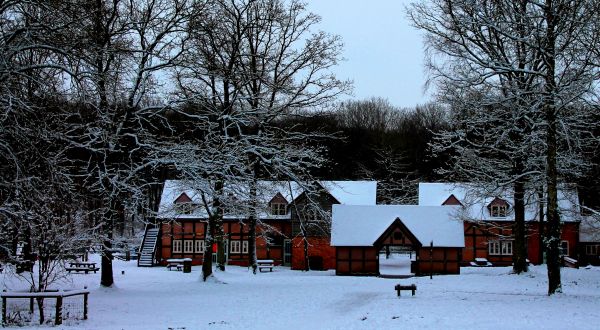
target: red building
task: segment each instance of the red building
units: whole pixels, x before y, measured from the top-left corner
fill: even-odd
[[[514,221],[514,215],[511,190],[495,194],[481,188],[471,187],[465,184],[439,183],[419,183],[419,205],[423,206],[442,205],[456,205],[461,206],[456,218],[464,222],[465,247],[462,253],[463,265],[473,264],[476,258],[485,258],[494,265],[512,265],[513,239],[512,228]],[[559,191],[559,204],[562,225],[561,236],[561,254],[576,259],[580,258],[579,249],[580,222],[582,218],[580,214],[578,198],[576,190],[565,188]],[[535,264],[543,263],[543,241],[545,218],[545,210],[536,193],[528,193],[525,211],[528,260]]]
[[[335,250],[329,244],[331,206],[335,204],[375,205],[376,196],[376,181],[320,181],[315,191],[310,194],[297,184],[292,182],[281,182],[261,181],[258,185],[257,194],[259,223],[257,229],[256,250],[258,259],[273,259],[277,265],[289,265],[293,269],[330,269],[335,267]],[[157,224],[148,227],[144,240],[139,265],[146,266],[165,263],[168,258],[191,258],[194,265],[202,264],[205,248],[205,237],[208,217],[205,206],[212,207],[210,194],[183,182],[171,180],[165,182],[160,204]],[[250,254],[249,248],[248,203],[248,187],[240,185],[226,185],[221,200],[224,206],[223,227],[226,244],[225,254],[228,264],[248,266]]]
[[[462,223],[453,219],[457,207],[401,205],[352,206],[344,205],[334,205],[333,212],[331,245],[336,246],[336,275],[384,275],[385,269],[380,269],[380,263],[386,259],[386,254],[381,253],[393,247],[399,248],[405,252],[409,251],[409,263],[396,262],[394,266],[398,270],[405,266],[404,275],[448,274],[460,274],[461,251],[465,246]],[[397,271],[394,275],[401,275]]]

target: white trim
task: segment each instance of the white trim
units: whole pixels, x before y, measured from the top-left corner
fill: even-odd
[[[182,240],[172,240],[172,253],[182,253]]]
[[[491,255],[500,255],[500,241],[494,240],[496,241],[488,241],[488,254]]]
[[[586,245],[586,255],[588,255],[593,256],[598,255],[598,250],[600,249],[600,245],[594,244],[590,244],[592,245]]]
[[[192,240],[184,240],[183,243],[183,253],[190,254],[194,253],[194,241]]]
[[[249,249],[249,242],[247,240],[243,240],[245,241],[242,241],[242,252],[243,254],[247,254]]]
[[[194,245],[194,252],[197,253],[204,253],[205,251],[206,246],[204,240],[195,240]]]
[[[234,240],[230,241],[230,250],[229,252],[233,254],[235,253],[239,254],[241,250],[241,241],[237,240]]]
[[[489,241],[488,242],[488,254],[491,255],[513,255],[513,241],[511,240],[491,240]]]

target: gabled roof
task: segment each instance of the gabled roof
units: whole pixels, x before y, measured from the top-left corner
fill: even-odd
[[[474,221],[485,220],[495,221],[502,220],[510,221],[514,220],[514,213],[509,210],[507,217],[492,217],[488,207],[494,200],[499,199],[506,201],[511,209],[513,206],[513,191],[509,188],[502,191],[490,191],[480,188],[473,184],[461,183],[419,183],[419,205],[426,206],[435,206],[442,205],[453,195],[464,207],[461,217]],[[577,190],[567,185],[562,185],[558,192],[559,207],[562,217],[561,221],[580,221],[579,202]],[[537,221],[539,213],[539,199],[537,194],[532,191],[528,191],[525,195],[526,200],[525,215],[526,221]]]
[[[351,205],[333,205],[331,241],[331,246],[372,246],[383,233],[399,218],[408,229],[422,244],[427,245],[433,241],[434,247],[464,247],[464,235],[463,222],[456,219],[454,214],[459,207],[447,206],[386,205],[359,206]]]
[[[202,205],[202,196],[204,191],[204,198],[210,203],[212,199],[212,187],[206,182],[189,182],[181,180],[166,180],[164,186],[159,207],[158,217],[163,219],[178,218],[202,219],[207,217],[204,207],[198,207],[190,214],[180,214],[174,209],[173,204],[176,199],[183,194],[187,195],[193,204]],[[319,181],[320,185],[338,201],[343,204],[376,205],[376,181]],[[276,196],[280,195],[290,204],[304,192],[301,186],[295,182],[281,181],[259,181],[257,191],[260,207],[265,209],[258,213],[260,218],[281,219],[289,219],[291,215],[271,215],[268,209],[269,202]],[[229,199],[239,204],[244,204],[243,200],[248,200],[249,192],[249,184],[224,184],[225,197],[223,202],[226,206]],[[234,214],[226,214],[224,218],[238,219],[247,217],[247,211],[242,207]]]

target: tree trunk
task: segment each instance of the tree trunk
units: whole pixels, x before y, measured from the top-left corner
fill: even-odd
[[[214,220],[213,216],[209,216],[206,232],[208,235],[205,234],[205,249],[203,258],[202,271],[203,281],[206,281],[208,277],[212,275],[212,265],[213,245],[215,241],[214,238]]]
[[[109,203],[110,207],[105,214],[103,227],[103,231],[105,236],[102,247],[101,266],[101,286],[107,287],[111,287],[114,283],[112,263],[112,248],[113,230],[114,212],[113,203]]]
[[[544,11],[547,23],[546,30],[545,58],[546,66],[545,88],[546,96],[544,100],[544,105],[547,122],[547,152],[546,156],[547,196],[547,257],[548,283],[548,294],[550,295],[561,291],[560,257],[559,253],[560,233],[560,221],[558,209],[557,192],[557,123],[554,97],[556,92],[555,69],[556,64],[555,53],[556,38],[555,31],[556,25],[554,12],[555,8],[552,0],[546,0]]]
[[[513,272],[517,274],[528,271],[526,242],[525,211],[524,188],[524,183],[521,178],[514,183],[514,203],[515,221],[513,225],[514,242],[513,251]]]
[[[250,182],[250,215],[248,221],[249,230],[248,245],[248,250],[249,264],[252,268],[253,274],[256,274],[257,268],[256,241],[257,214],[257,184],[256,173],[254,170],[253,177]]]

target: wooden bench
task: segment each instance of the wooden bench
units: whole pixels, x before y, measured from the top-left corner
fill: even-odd
[[[166,267],[170,270],[169,271],[173,269],[174,268],[178,271],[183,271],[184,266],[184,262],[188,262],[191,263],[193,259],[189,258],[175,258],[171,259],[166,259],[167,265]]]
[[[263,270],[264,269],[269,269],[271,273],[273,270],[274,265],[274,261],[272,260],[257,260],[257,267],[261,273]]]
[[[567,256],[562,256],[563,266],[573,268],[579,269],[579,264],[577,260],[569,257]]]
[[[66,267],[65,270],[66,270],[70,273],[73,272],[80,273],[78,272],[83,272],[86,274],[87,274],[91,271],[93,271],[95,273],[100,269],[97,267]]]
[[[166,267],[170,270],[171,272],[172,268],[176,268],[177,271],[182,271],[183,269],[183,264],[179,263],[168,263]]]
[[[395,284],[395,289],[397,292],[397,296],[400,297],[401,295],[401,291],[404,290],[411,290],[412,292],[412,296],[414,296],[417,289],[416,284],[406,285],[397,284],[396,286]]]

